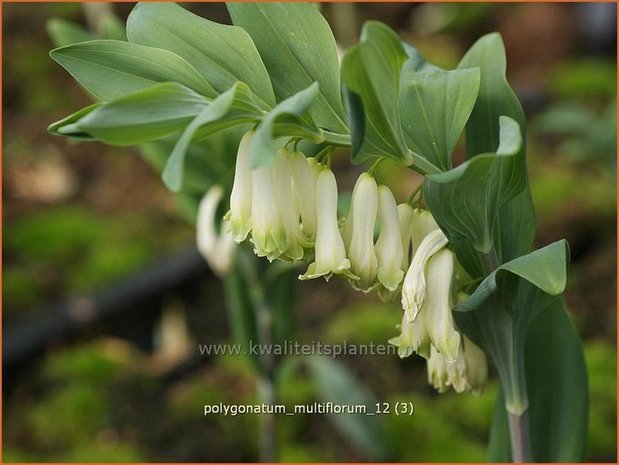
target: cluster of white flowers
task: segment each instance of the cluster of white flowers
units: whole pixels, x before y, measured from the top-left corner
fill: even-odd
[[[384,185],[378,185],[372,174],[364,173],[359,177],[353,189],[349,215],[340,221],[337,210],[338,190],[335,176],[328,167],[299,152],[279,149],[272,165],[251,169],[250,157],[252,132],[248,132],[241,141],[238,152],[229,212],[225,216],[231,236],[238,244],[250,236],[256,255],[291,262],[303,260],[309,263],[307,271],[298,278],[304,280],[323,277],[328,281],[333,274],[346,278],[354,288],[366,292],[374,291],[384,300],[393,300],[400,294],[404,312],[399,335],[389,341],[397,346],[401,358],[415,352],[427,359],[430,382],[441,391],[450,385],[458,392],[465,390],[479,391],[486,378],[486,360],[483,351],[459,333],[455,326],[451,310],[453,289],[454,255],[447,247],[448,241],[429,211],[416,209],[407,203],[398,205],[390,189]],[[375,229],[378,225],[379,234],[375,241]]]

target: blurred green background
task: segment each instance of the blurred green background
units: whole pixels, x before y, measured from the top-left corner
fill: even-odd
[[[590,425],[587,461],[616,461],[616,101],[615,5],[609,4],[325,4],[322,9],[343,49],[355,42],[361,23],[368,18],[385,21],[439,66],[452,67],[479,35],[496,30],[502,33],[507,49],[509,81],[522,99],[529,118],[529,170],[538,219],[537,246],[565,237],[570,242],[572,257],[566,300],[584,341],[590,380]],[[47,54],[53,46],[44,28],[49,18],[62,18],[88,26],[94,20],[81,4],[4,4],[3,9],[3,331],[23,315],[35,316],[59,299],[107,288],[110,284],[192,244],[194,231],[151,167],[133,149],[108,147],[98,143],[76,144],[47,135],[46,125],[91,102],[86,94]],[[160,335],[149,349],[101,330],[49,346],[42,358],[11,375],[11,389],[4,389],[3,461],[254,461],[258,458],[257,417],[202,416],[204,403],[250,403],[256,400],[256,378],[242,357],[218,357],[171,382],[165,376],[195,350],[197,343],[228,341],[229,330],[217,279],[209,276],[191,295],[163,295],[154,332]],[[412,401],[417,409],[412,417],[387,415],[381,418],[392,461],[483,461],[497,384],[494,376],[483,396],[436,394],[426,383],[425,364],[418,358],[360,356],[341,359],[381,402]],[[332,343],[383,343],[395,334],[401,311],[398,304],[383,304],[352,291],[343,282],[300,284],[297,313],[299,340]],[[278,456],[280,461],[353,461],[367,458],[358,444],[351,443],[323,416],[278,417]],[[312,403],[319,396],[304,370],[291,370],[278,382],[283,404]],[[414,175],[396,177],[395,167],[385,163],[380,174],[403,199],[417,180]],[[223,4],[182,4],[198,14],[223,22],[229,21]],[[352,183],[358,171],[347,166],[344,154],[338,164],[343,186]],[[110,8],[124,21],[133,4],[117,4]]]

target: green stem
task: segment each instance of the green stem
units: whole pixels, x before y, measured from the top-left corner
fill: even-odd
[[[533,459],[530,445],[529,424],[527,411],[525,411],[520,415],[518,415],[508,412],[508,420],[510,435],[510,440],[512,448],[512,458],[513,462],[520,463],[525,462],[529,463]]]
[[[249,297],[256,314],[258,343],[264,347],[271,346],[273,342],[273,313],[267,303],[262,283],[255,267],[255,263],[247,254],[240,252],[239,265],[244,276],[248,289]],[[261,351],[259,353],[260,364],[262,369],[259,383],[258,392],[261,403],[270,406],[275,404],[277,396],[275,379],[277,368],[277,361],[272,350]],[[268,413],[259,416],[260,420],[260,462],[276,462],[276,419],[274,413]]]
[[[348,134],[344,134],[336,133],[328,131],[323,131],[324,138],[324,142],[332,145],[341,146],[351,146],[351,136]]]
[[[528,398],[525,372],[524,355],[520,349],[524,346],[524,341],[516,338],[525,333],[518,327],[519,321],[513,321],[511,316],[506,316],[507,321],[500,322],[496,320],[496,328],[492,322],[488,322],[487,328],[494,336],[492,354],[497,367],[505,398],[505,408],[507,412],[513,462],[530,462],[532,458],[530,435],[528,423]],[[501,265],[494,246],[489,253],[480,255],[488,274],[496,270]],[[503,330],[496,330],[503,327]]]

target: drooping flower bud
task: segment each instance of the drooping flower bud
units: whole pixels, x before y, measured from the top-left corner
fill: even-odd
[[[392,193],[387,186],[382,185],[378,187],[378,211],[380,226],[380,232],[375,246],[378,269],[377,276],[382,285],[389,291],[395,291],[400,283],[404,274],[401,268],[403,257],[403,252],[398,211],[398,208]]]
[[[224,192],[221,186],[215,185],[205,194],[200,203],[198,211],[196,233],[197,247],[199,251],[206,260],[211,268],[217,275],[221,276],[225,274],[229,271],[234,256],[236,245],[231,234],[226,227],[222,227],[220,235],[216,231],[216,212]]]
[[[398,212],[400,228],[400,232],[403,254],[402,259],[401,268],[405,273],[408,269],[412,246],[413,229],[415,212],[412,206],[408,204],[398,204]]]
[[[230,209],[226,216],[231,231],[235,241],[240,243],[244,241],[252,227],[251,217],[252,215],[252,184],[250,152],[252,138],[254,133],[253,131],[248,131],[242,138],[238,150],[235,169],[234,181],[230,198]]]
[[[296,207],[293,196],[292,185],[292,161],[290,152],[286,149],[280,149],[276,154],[276,159],[273,168],[273,176],[274,190],[278,208],[285,234],[286,245],[280,257],[289,261],[299,260],[303,257],[304,251],[300,243],[301,239],[301,235],[299,219],[300,215]]]
[[[252,241],[254,245],[254,250],[257,256],[265,256],[271,261],[279,257],[288,247],[285,231],[282,222],[276,198],[273,180],[273,169],[269,166],[261,166],[251,170],[252,192]]]
[[[484,352],[471,341],[463,335],[463,344],[460,348],[458,355],[455,361],[451,362],[432,345],[431,354],[427,362],[428,380],[439,392],[444,392],[451,386],[455,392],[460,393],[466,391],[470,391],[476,394],[480,394],[487,379],[487,364]]]
[[[450,384],[449,382],[447,365],[448,363],[445,357],[437,351],[435,347],[432,346],[430,356],[427,361],[428,382],[440,393],[446,392]]]
[[[465,336],[463,338],[463,350],[466,367],[469,390],[476,394],[481,394],[487,381],[488,371],[487,360],[484,351],[472,342],[472,341]]]
[[[337,200],[338,194],[336,180],[332,171],[323,166],[318,177],[316,185],[317,225],[315,248],[315,261],[309,265],[305,274],[298,278],[303,280],[316,278],[322,276],[327,280],[334,274],[344,274],[349,275],[350,262],[346,257],[345,247],[338,228],[337,209]]]
[[[315,241],[317,229],[317,219],[315,193],[317,179],[321,168],[314,158],[307,159],[301,152],[293,152],[291,156],[292,158],[292,173],[294,198],[301,217],[303,233],[306,239],[312,243]]]
[[[427,261],[441,249],[447,245],[448,241],[446,237],[440,229],[435,229],[424,237],[420,244],[415,247],[415,251],[408,270],[405,276],[402,291],[402,305],[406,315],[413,321],[419,312],[423,303],[426,292],[426,278],[425,274]]]
[[[430,357],[430,338],[426,326],[425,317],[422,311],[413,322],[409,321],[407,317],[403,315],[401,324],[398,325],[401,332],[399,336],[392,338],[387,342],[398,347],[398,355],[402,358],[408,357],[414,352],[427,359]]]
[[[352,229],[348,254],[351,265],[351,272],[359,277],[358,281],[351,282],[352,286],[360,290],[369,291],[375,287],[378,267],[374,244],[374,228],[376,220],[378,207],[378,188],[375,180],[370,174],[364,173],[358,179],[354,189],[351,201],[351,213]]]
[[[458,354],[458,348],[460,344],[460,334],[455,330],[451,306],[451,287],[454,264],[453,253],[447,249],[442,249],[432,256],[427,265],[427,288],[426,297],[421,310],[424,315],[427,329],[432,343],[448,361],[455,361]]]

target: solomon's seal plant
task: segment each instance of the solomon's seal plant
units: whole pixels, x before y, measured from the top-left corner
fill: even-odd
[[[163,182],[189,205],[197,206],[198,246],[216,272],[225,275],[230,306],[243,309],[245,295],[254,313],[240,327],[241,338],[258,337],[263,343],[287,338],[290,307],[277,297],[292,287],[291,268],[300,280],[341,278],[357,290],[402,304],[398,333],[389,341],[403,358],[415,353],[427,360],[428,381],[441,393],[447,390],[481,392],[488,376],[487,358],[495,366],[501,385],[490,436],[489,460],[579,461],[583,457],[587,412],[586,374],[580,343],[560,297],[565,287],[568,248],[564,239],[534,250],[535,220],[526,167],[526,123],[522,108],[505,78],[506,62],[501,36],[492,33],[477,40],[455,69],[442,69],[430,63],[385,25],[371,20],[364,25],[359,43],[346,51],[340,63],[331,29],[315,7],[309,4],[229,3],[232,26],[207,21],[173,4],[138,4],[127,20],[127,40],[93,40],[60,47],[50,53],[95,99],[95,103],[49,126],[52,133],[82,140],[97,140],[116,145],[138,145],[162,170]],[[330,166],[335,148],[350,147],[353,164],[374,163],[356,179],[348,212],[338,208],[338,181]],[[398,202],[391,190],[376,177],[376,165],[385,158],[397,162],[402,170],[415,170],[425,178],[407,200]],[[272,401],[277,360],[268,358],[255,361],[264,378],[263,396]],[[466,139],[466,161],[454,167],[452,152],[463,131]],[[247,250],[273,263],[253,259]]]

